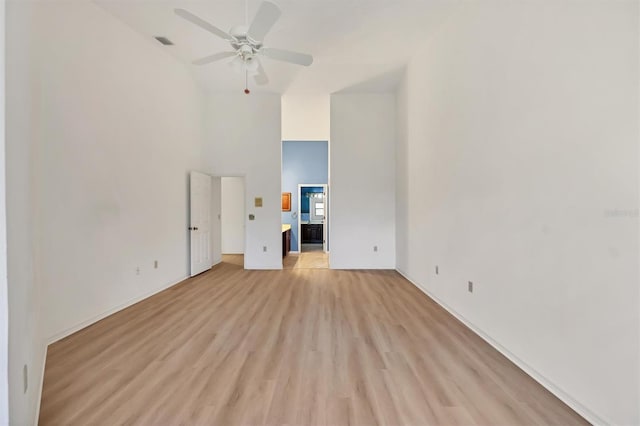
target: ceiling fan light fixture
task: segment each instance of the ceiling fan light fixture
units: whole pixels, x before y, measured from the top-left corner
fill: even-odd
[[[253,73],[257,73],[258,68],[259,64],[258,59],[252,56],[245,59],[245,65],[247,70],[250,74]]]
[[[238,50],[239,50],[240,55],[241,55],[246,58],[245,59],[253,55],[254,51],[252,47],[246,44],[244,44],[240,46]]]
[[[242,57],[238,55],[228,64],[235,70],[233,71],[239,72],[243,71],[244,67],[244,61]]]

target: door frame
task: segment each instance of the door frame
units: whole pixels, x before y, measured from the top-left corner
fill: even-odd
[[[323,222],[323,252],[328,254],[327,246],[329,217],[328,204],[329,193],[328,190],[329,184],[298,184],[298,189],[297,196],[298,200],[297,207],[298,247],[298,251],[302,253],[301,213],[301,191],[303,187],[323,187],[325,210],[325,214]]]

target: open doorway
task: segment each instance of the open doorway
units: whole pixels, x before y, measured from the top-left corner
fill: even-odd
[[[214,236],[213,247],[215,263],[224,263],[244,267],[244,257],[246,236],[245,217],[245,178],[241,176],[214,177],[214,216]]]
[[[283,141],[282,150],[282,180],[283,202],[282,217],[283,231],[290,228],[289,234],[283,246],[288,246],[290,251],[283,250],[283,269],[329,268],[328,253],[330,245],[329,234],[329,174],[328,141]]]
[[[328,222],[327,199],[327,185],[323,184],[298,184],[298,232],[300,243],[300,253],[315,252],[327,252],[327,226]]]

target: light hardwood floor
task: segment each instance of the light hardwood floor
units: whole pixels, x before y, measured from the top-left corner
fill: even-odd
[[[225,263],[235,265],[242,267],[244,267],[244,255],[242,254],[223,254],[222,257],[222,262]]]
[[[240,266],[225,262],[210,271],[175,286],[51,345],[48,351],[40,418],[41,425],[104,425],[129,424],[152,425],[325,425],[457,425],[562,425],[585,424],[585,421],[395,272],[389,271],[339,271],[316,269],[272,271],[244,271]]]
[[[329,269],[328,254],[321,251],[315,251],[313,252],[290,253],[285,257],[283,259],[283,269]]]

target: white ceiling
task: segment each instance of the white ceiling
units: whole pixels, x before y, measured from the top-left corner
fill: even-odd
[[[264,41],[264,45],[313,54],[315,62],[308,68],[263,58],[262,62],[270,80],[267,86],[257,87],[249,81],[251,90],[281,93],[332,93],[340,91],[361,90],[372,91],[389,89],[397,79],[399,69],[404,66],[416,45],[422,44],[432,30],[443,21],[457,3],[455,0],[271,0],[280,6],[283,14]],[[241,0],[178,1],[174,0],[94,0],[98,5],[156,44],[149,46],[165,50],[190,67],[196,79],[205,89],[213,91],[243,90],[245,77],[231,69],[225,60],[202,66],[191,65],[191,61],[216,52],[231,50],[227,42],[176,16],[173,11],[177,6],[186,9],[224,30],[245,22],[245,2]],[[176,45],[166,47],[153,40],[153,36],[166,36]],[[250,22],[261,0],[248,0]]]

